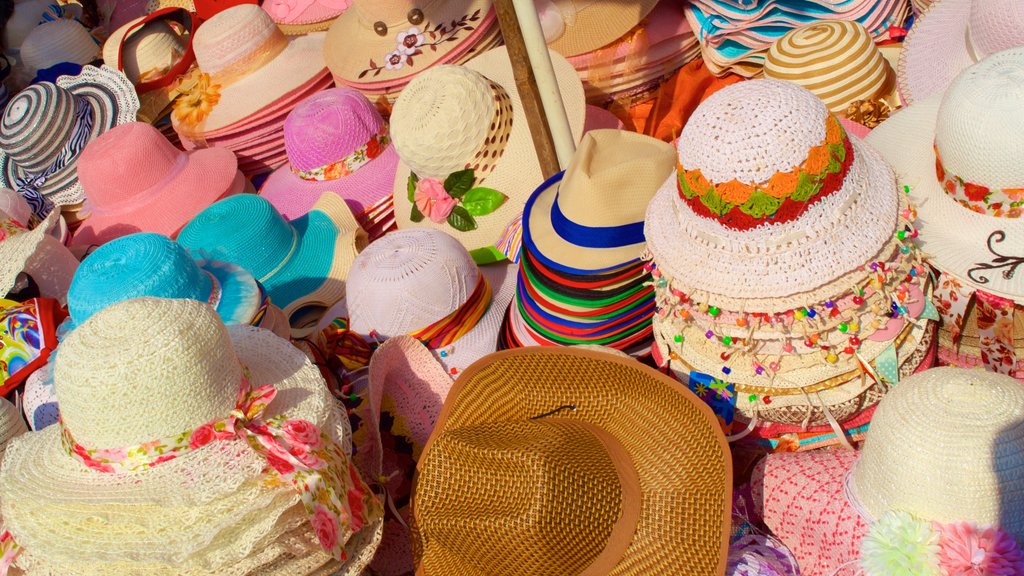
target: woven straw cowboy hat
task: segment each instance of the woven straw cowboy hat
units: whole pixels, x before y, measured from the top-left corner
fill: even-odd
[[[337,18],[328,31],[323,53],[327,63],[338,84],[378,83],[406,78],[426,70],[439,61],[447,61],[446,56],[464,45],[471,32],[477,28],[491,8],[491,0],[352,0],[348,9]]]
[[[502,46],[478,56],[462,67],[440,65],[416,77],[404,90],[395,105],[391,118],[391,135],[399,157],[394,186],[395,215],[399,228],[428,227],[451,234],[470,251],[494,246],[511,221],[518,216],[531,192],[544,181],[513,75],[507,49]],[[472,181],[462,182],[463,186],[492,190],[482,196],[491,203],[472,217],[476,227],[452,225],[453,216],[469,211],[460,202],[438,223],[429,213],[415,222],[413,209],[416,196],[428,192],[427,182],[432,181],[436,190],[453,174],[465,175],[468,169],[473,169]],[[552,53],[551,59],[574,138],[578,141],[582,134],[586,107],[582,84],[571,65],[562,57]],[[500,199],[492,191],[506,198],[494,209],[493,200]]]
[[[271,419],[304,420],[322,432],[321,443],[350,454],[349,423],[327,390],[317,368],[286,341],[268,332],[245,326],[225,327],[211,307],[197,301],[144,298],[118,303],[95,314],[64,339],[54,365],[54,380],[63,424],[21,436],[9,445],[1,472],[0,496],[5,527],[23,549],[15,564],[30,574],[245,574],[271,561],[262,552],[287,532],[303,527],[314,530],[322,543],[333,533],[308,515],[293,484],[278,471],[287,469],[257,452],[243,437],[248,432],[211,439],[201,434],[204,424],[228,417],[238,402],[240,382],[277,391],[249,427]],[[334,524],[336,540],[348,553],[342,574],[358,574],[371,559],[380,534],[381,506],[353,472],[345,471],[347,503],[341,503],[354,519],[362,517],[364,523]],[[194,447],[157,463],[147,447],[153,440],[175,445],[184,437]],[[134,448],[119,465],[118,457],[85,450]],[[142,462],[142,469],[123,469]],[[292,574],[285,569],[268,573]],[[75,446],[73,453],[62,442]]]
[[[920,246],[935,267],[954,276],[972,288],[1024,303],[1024,193],[1024,166],[1019,162],[1024,145],[1024,46],[997,53],[961,73],[946,92],[917,102],[897,113],[868,135],[867,142],[877,148],[895,170],[900,184],[909,187],[910,195],[917,208]],[[937,173],[937,163],[942,164],[942,183]]]
[[[636,0],[629,2],[622,2],[615,0],[536,0],[536,4],[545,38],[550,48],[567,57],[574,56],[593,51],[613,42],[623,36],[643,20],[655,7],[660,0]]]
[[[913,103],[943,93],[961,71],[994,53],[1024,44],[1024,4],[1016,0],[936,0],[913,26],[904,42],[897,68],[900,94],[907,103]]]
[[[352,330],[371,341],[407,334],[414,336],[428,346],[449,373],[456,376],[479,358],[496,350],[498,335],[504,313],[515,294],[515,269],[506,263],[477,267],[463,246],[449,235],[428,228],[392,232],[373,242],[354,260],[347,284],[347,302]]]
[[[967,563],[963,565],[951,525],[962,522],[975,523],[978,534],[989,526],[1001,528],[1018,547],[1024,541],[1024,388],[1013,378],[984,371],[953,368],[934,368],[906,379],[880,402],[862,450],[772,454],[759,464],[752,479],[754,501],[762,504],[762,517],[770,530],[798,556],[802,575],[817,576],[855,573],[853,562],[867,560],[889,547],[890,558],[918,558],[914,561],[894,562],[886,570],[870,569],[878,564],[862,565],[868,576],[894,574],[950,576],[957,574],[1019,574],[1024,568],[1024,555],[1017,549],[1016,564],[1007,564],[1002,573],[994,570],[996,558],[1005,551],[1006,540],[998,545],[991,534],[981,540],[984,550],[975,573],[971,556],[980,544],[965,546]],[[892,513],[906,514],[922,522],[946,525],[943,535],[933,540],[931,526],[917,528]],[[923,541],[944,549],[930,563],[918,552]],[[916,534],[913,540],[897,540],[899,533]],[[936,424],[943,439],[936,441]]]
[[[792,30],[773,44],[766,54],[764,73],[766,77],[791,81],[807,89],[823,100],[831,112],[842,113],[855,101],[883,101],[893,108],[899,103],[896,91],[896,75],[866,29],[858,22],[825,20]]]
[[[518,574],[654,574],[723,575],[730,524],[732,464],[726,442],[709,408],[670,378],[637,362],[604,353],[566,348],[532,348],[491,354],[469,367],[451,390],[418,465],[412,505],[413,543],[418,575]]]
[[[85,200],[84,192],[78,181],[75,168],[78,157],[88,142],[115,126],[134,121],[140,104],[132,84],[124,75],[109,67],[85,66],[79,75],[58,77],[56,84],[45,82],[34,84],[21,91],[10,100],[0,121],[0,186],[23,191],[27,186],[57,205],[77,204]]]

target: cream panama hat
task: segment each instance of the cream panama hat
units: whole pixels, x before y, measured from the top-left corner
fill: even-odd
[[[327,390],[316,368],[285,340],[263,330],[245,326],[225,327],[213,309],[198,301],[145,298],[116,303],[89,318],[63,341],[53,370],[62,423],[21,437],[9,446],[0,475],[0,497],[5,527],[22,549],[15,564],[31,573],[120,574],[243,573],[267,547],[291,530],[309,525],[327,554],[344,562],[342,574],[358,574],[372,557],[380,535],[381,509],[346,458],[350,454],[348,421]],[[304,490],[295,472],[322,480],[312,492]]]
[[[399,156],[394,188],[395,215],[399,228],[428,227],[451,234],[470,251],[485,249],[494,245],[508,226],[521,212],[532,191],[544,181],[513,75],[507,49],[503,47],[482,54],[462,67],[446,65],[433,68],[416,77],[404,90],[395,105],[391,119],[391,137]],[[586,106],[582,84],[571,65],[562,57],[552,53],[551,58],[574,138],[578,141],[582,134]]]

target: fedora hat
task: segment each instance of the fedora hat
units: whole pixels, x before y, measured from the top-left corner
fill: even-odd
[[[907,103],[914,103],[943,93],[962,70],[994,53],[1024,44],[1024,5],[1014,0],[935,0],[910,30],[904,42],[897,67],[900,94]]]
[[[284,125],[284,140],[289,162],[273,172],[260,189],[260,195],[268,199],[286,218],[294,218],[306,213],[320,195],[330,191],[345,199],[360,225],[374,238],[394,225],[392,192],[398,157],[390,138],[388,125],[367,98],[357,91],[346,88],[334,88],[316,94],[300,103],[289,113]]]
[[[177,101],[172,119],[177,132],[195,139],[206,133],[222,129],[256,114],[306,84],[325,71],[323,56],[324,33],[318,33],[288,38],[277,26],[268,14],[257,5],[245,3],[227,8],[204,22],[196,31],[192,45],[198,70],[203,79],[190,93]]]
[[[896,107],[899,103],[896,91],[896,75],[866,29],[860,23],[838,20],[825,20],[793,29],[775,42],[767,52],[764,69],[765,77],[791,81],[807,89],[823,100],[830,111],[842,115],[853,102],[883,100],[887,106]]]
[[[764,78],[728,86],[705,100],[689,120],[678,141],[678,173],[669,177],[647,208],[645,235],[650,253],[658,311],[653,319],[658,363],[670,365],[681,380],[701,386],[711,398],[722,398],[726,415],[733,410],[750,432],[760,424],[830,426],[842,437],[839,425],[877,402],[890,384],[913,372],[931,342],[937,313],[928,303],[932,284],[913,242],[912,213],[883,157],[867,144],[847,134],[818,97],[791,82]]]
[[[412,504],[413,547],[419,575],[520,574],[724,574],[730,525],[732,464],[727,444],[708,407],[666,375],[631,360],[597,352],[564,348],[536,348],[501,352],[486,356],[467,369],[452,388],[418,464]]]
[[[868,576],[903,574],[949,576],[960,574],[1014,574],[1024,572],[1024,553],[1019,546],[1024,539],[1024,438],[1024,388],[1013,378],[978,370],[935,368],[907,378],[880,402],[862,451],[839,450],[769,455],[755,470],[752,480],[755,501],[768,528],[796,554],[803,575],[854,574],[859,567]],[[941,426],[942,442],[935,442],[936,425]]]
[[[484,53],[463,66],[437,66],[415,77],[404,90],[395,105],[391,118],[391,134],[399,159],[394,185],[395,215],[399,228],[428,227],[451,234],[470,251],[487,250],[495,244],[507,227],[520,213],[531,192],[544,181],[514,79],[507,49],[503,47]],[[571,65],[563,58],[552,52],[552,61],[574,138],[581,138],[586,108],[582,84]]]
[[[366,244],[366,233],[359,227],[344,201],[335,194],[325,192],[307,214],[289,221],[283,218],[266,199],[250,194],[237,195],[217,202],[201,212],[183,228],[176,240],[196,257],[228,262],[249,271],[266,289],[273,303],[284,311],[295,334],[315,325],[324,312],[346,296],[345,281],[356,257]]]
[[[44,82],[32,85],[15,95],[8,104],[0,121],[0,186],[15,189],[27,199],[37,216],[44,217],[51,204],[61,206],[81,203],[86,198],[75,169],[78,158],[86,144],[117,125],[133,122],[139,108],[139,101],[132,85],[124,75],[109,67],[85,66],[77,76],[62,76],[54,83]]]
[[[566,57],[575,56],[602,48],[625,35],[638,24],[646,18],[660,0],[641,0],[636,2],[622,3],[609,0],[537,0],[536,6],[546,41],[551,49]]]
[[[352,330],[371,342],[405,334],[415,337],[428,347],[451,374],[455,376],[478,358],[495,350],[502,317],[514,294],[515,271],[506,264],[477,267],[464,247],[450,236],[436,230],[416,229],[392,232],[372,243],[356,258],[349,276],[347,300]]]
[[[60,424],[23,436],[8,446],[0,491],[5,528],[22,549],[15,565],[31,570],[40,564],[58,573],[247,573],[267,562],[262,548],[300,526],[319,541],[321,564],[334,557],[342,574],[359,574],[371,557],[379,537],[381,508],[347,459],[348,423],[330,397],[316,368],[286,341],[264,331],[244,326],[225,327],[209,305],[191,300],[144,298],[114,304],[92,316],[62,342],[54,367],[54,381],[61,412]]]
[[[100,47],[87,28],[74,19],[61,18],[56,20],[39,24],[26,36],[20,47],[20,60],[30,74],[67,62],[82,65],[89,64],[100,58]]]

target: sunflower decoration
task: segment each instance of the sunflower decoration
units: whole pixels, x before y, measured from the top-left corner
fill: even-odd
[[[220,99],[220,85],[213,83],[209,75],[195,68],[188,74],[178,78],[173,89],[181,94],[175,101],[173,107],[174,118],[179,124],[194,128],[208,116]]]

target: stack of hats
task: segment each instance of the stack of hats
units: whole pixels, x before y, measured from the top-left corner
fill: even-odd
[[[548,180],[530,197],[523,214],[523,239],[516,295],[501,334],[504,347],[599,344],[637,355],[648,354],[653,339],[651,320],[655,309],[654,291],[646,263],[639,258],[645,249],[643,229],[644,210],[658,188],[673,171],[675,160],[672,146],[644,135],[614,130],[599,130],[586,133],[566,171]]]
[[[731,0],[695,0],[686,4],[686,16],[700,41],[705,62],[716,75],[732,72],[748,77],[760,74],[765,58],[765,53],[774,42],[790,30],[823,19],[832,19],[858,22],[876,39],[887,38],[889,27],[902,25],[910,9],[905,0],[757,0],[750,2]]]
[[[235,153],[239,160],[239,168],[246,176],[269,171],[287,162],[283,126],[289,111],[307,97],[329,87],[332,81],[323,60],[324,33],[289,38],[280,30],[267,13],[254,4],[241,4],[218,13],[197,30],[193,44],[197,66],[189,77],[181,79],[179,89],[183,94],[174,102],[173,125],[186,149],[215,146],[227,148]]]
[[[398,159],[395,147],[391,145],[389,127],[366,97],[357,91],[346,88],[335,88],[317,94],[300,103],[287,117],[283,129],[289,163],[271,173],[259,191],[285,218],[296,218],[306,213],[323,192],[331,192],[345,199],[359,224],[372,240],[395,227],[394,207],[392,193]]]
[[[302,35],[314,32],[327,30],[336,18],[346,10],[350,4],[352,0],[267,0],[261,4],[263,8],[287,35]]]
[[[489,0],[474,0],[431,2],[420,0],[351,0],[351,6],[335,20],[327,34],[323,55],[336,83],[359,90],[380,108],[389,108],[405,87],[418,73],[440,64],[463,64],[475,56],[500,44],[501,38],[496,15]]]
[[[625,106],[648,99],[664,81],[680,68],[700,55],[699,43],[684,15],[682,4],[667,0],[661,0],[646,17],[614,41],[589,51],[566,56],[583,80],[588,103],[600,106],[615,102]],[[570,26],[564,34],[569,34],[574,30]],[[546,24],[551,20],[541,20]]]
[[[916,101],[876,129],[868,139],[893,166],[901,184],[909,187],[911,199],[918,207],[920,233],[917,240],[939,273],[935,300],[943,320],[939,335],[939,360],[945,364],[968,367],[980,366],[1024,380],[1024,169],[1020,161],[1024,148],[1024,46],[997,53],[964,70],[944,93]]]
[[[992,54],[1010,48],[1024,45],[1024,4],[1016,0],[969,0],[965,1],[943,0],[930,7],[911,29],[905,40],[900,56],[898,70],[900,94],[908,104],[943,93],[961,71]]]
[[[773,44],[767,53],[764,69],[765,77],[791,81],[807,89],[823,100],[831,112],[848,118],[872,128],[888,117],[890,111],[899,106],[895,71],[875,44],[867,30],[860,23],[840,20],[825,20],[792,30]],[[874,114],[865,113],[870,109]]]
[[[846,132],[818,97],[792,83],[766,79],[737,83],[714,94],[699,107],[684,129],[678,144],[678,172],[667,180],[647,208],[646,238],[653,262],[658,310],[654,320],[657,360],[717,407],[724,421],[737,420],[757,437],[777,439],[781,434],[817,432],[834,435],[833,442],[846,441],[840,424],[862,426],[860,418],[902,377],[932,362],[935,311],[928,300],[931,294],[929,275],[911,241],[913,214],[881,155]]]

